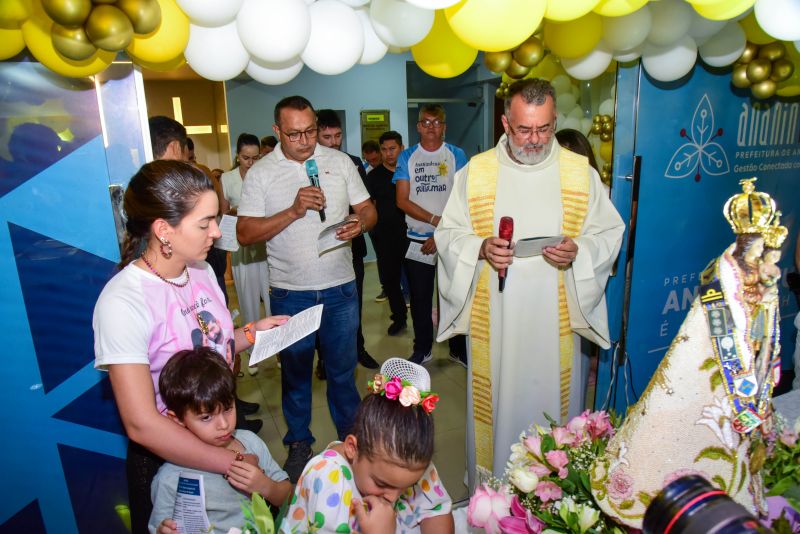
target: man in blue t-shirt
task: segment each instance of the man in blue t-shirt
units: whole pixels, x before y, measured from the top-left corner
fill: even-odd
[[[409,360],[418,364],[424,364],[432,359],[432,346],[434,338],[432,315],[432,301],[434,290],[436,245],[432,236],[451,192],[455,173],[468,162],[463,149],[444,142],[444,135],[446,130],[445,111],[440,104],[427,104],[420,108],[417,129],[420,136],[420,143],[403,151],[399,157],[393,180],[396,186],[397,205],[406,215],[408,246],[405,262],[405,267],[409,283],[411,312],[415,338],[413,352]],[[450,338],[450,358],[466,367],[466,343],[464,335]]]

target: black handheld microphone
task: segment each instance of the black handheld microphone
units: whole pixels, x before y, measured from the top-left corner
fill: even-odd
[[[305,169],[311,185],[315,187],[320,187],[319,180],[317,164],[313,159],[305,160]],[[321,222],[325,222],[326,218],[325,214],[324,209],[320,208],[319,213]]]

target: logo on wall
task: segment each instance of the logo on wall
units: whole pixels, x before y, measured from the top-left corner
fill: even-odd
[[[723,175],[729,172],[730,168],[727,156],[723,148],[715,139],[723,135],[723,128],[715,129],[713,109],[707,95],[705,93],[697,105],[694,113],[689,131],[684,128],[680,129],[680,136],[688,141],[680,146],[672,156],[665,172],[665,177],[678,179],[685,178],[693,174],[695,181],[700,181],[702,173],[713,176]]]

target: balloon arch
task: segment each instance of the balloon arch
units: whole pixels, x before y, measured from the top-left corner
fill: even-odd
[[[731,67],[733,86],[750,89],[757,99],[800,95],[800,0],[272,0],[4,0],[0,6],[0,59],[11,59],[27,47],[33,57],[51,70],[66,77],[90,76],[103,70],[124,50],[135,64],[157,71],[171,71],[186,63],[203,78],[220,81],[230,79],[244,72],[263,84],[278,85],[292,80],[304,66],[324,75],[341,74],[357,64],[374,64],[386,54],[409,51],[421,69],[432,76],[444,78],[457,76],[473,65],[479,52],[484,52],[484,65],[504,78],[497,95],[502,96],[508,82],[530,76],[552,77],[562,72],[577,80],[592,80],[607,71],[614,63],[641,60],[644,69],[655,81],[670,82],[689,74],[698,57],[710,67]]]

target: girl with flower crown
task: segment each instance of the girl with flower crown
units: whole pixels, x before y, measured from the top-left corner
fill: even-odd
[[[454,527],[450,499],[431,460],[433,453],[434,427],[431,413],[439,397],[429,391],[430,378],[424,368],[400,358],[391,358],[384,363],[381,370],[368,385],[370,393],[362,401],[356,414],[352,432],[341,442],[335,442],[308,462],[298,482],[280,531],[284,533],[314,532],[378,534],[391,533],[453,533]]]

